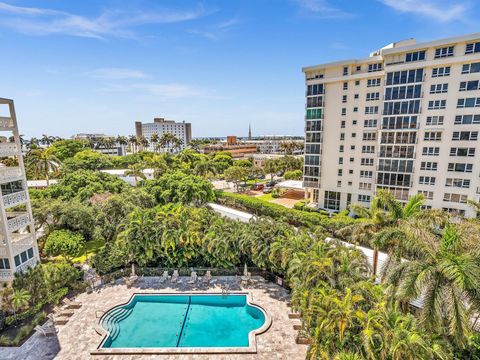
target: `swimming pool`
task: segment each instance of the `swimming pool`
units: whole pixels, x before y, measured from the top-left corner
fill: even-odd
[[[255,335],[266,330],[269,325],[265,311],[258,306],[250,303],[247,298],[247,294],[239,293],[226,295],[218,294],[134,294],[128,303],[113,308],[104,314],[100,320],[100,325],[108,332],[98,350],[107,350],[107,352],[127,351],[130,349],[137,353],[140,348],[144,352],[172,352],[231,352],[252,352],[256,349],[255,340]]]

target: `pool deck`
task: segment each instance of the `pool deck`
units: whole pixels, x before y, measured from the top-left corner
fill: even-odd
[[[307,346],[296,344],[295,339],[297,332],[292,328],[299,320],[289,319],[288,315],[291,311],[287,304],[289,296],[287,291],[274,283],[266,282],[260,277],[254,277],[252,285],[246,288],[241,288],[235,277],[214,277],[215,283],[206,288],[200,285],[191,285],[187,283],[188,279],[181,277],[182,283],[178,284],[166,283],[160,285],[158,277],[147,277],[129,289],[126,285],[107,285],[90,294],[82,293],[74,300],[82,302],[83,306],[77,309],[66,325],[58,326],[58,335],[46,338],[38,334],[34,335],[19,348],[0,348],[0,359],[4,360],[17,359],[36,360],[59,359],[77,360],[85,359],[106,360],[149,359],[177,359],[181,360],[200,359],[290,359],[305,359]],[[127,302],[134,293],[175,293],[220,292],[223,284],[228,284],[231,291],[244,291],[272,317],[271,327],[264,333],[256,336],[257,354],[194,354],[156,355],[146,354],[124,355],[92,355],[91,352],[95,351],[103,338],[94,330],[98,324],[97,311],[99,316],[105,311],[116,305]]]

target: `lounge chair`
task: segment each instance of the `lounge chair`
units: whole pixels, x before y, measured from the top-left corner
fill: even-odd
[[[198,280],[197,273],[194,271],[192,271],[190,278],[188,282],[190,284],[194,284]]]
[[[179,275],[178,270],[174,270],[173,274],[172,275],[171,281],[172,283],[176,283],[179,282]]]
[[[68,322],[69,318],[64,316],[55,316],[52,314],[50,314],[46,316],[51,320],[54,325],[64,325]]]
[[[202,283],[208,285],[210,284],[212,278],[211,271],[209,270],[207,270],[205,275],[202,280]]]
[[[168,271],[164,271],[162,275],[159,280],[160,283],[164,283],[168,278],[169,274],[168,276]]]
[[[76,309],[81,307],[82,305],[82,303],[75,301],[73,301],[67,298],[65,298],[61,301],[66,305],[67,308],[72,309]]]
[[[58,316],[62,316],[69,317],[73,315],[75,313],[72,310],[62,309],[57,306],[55,306],[53,310],[55,315]]]
[[[45,336],[52,336],[54,335],[59,331],[52,326],[50,326],[42,325],[44,326],[38,325],[33,329],[42,335]]]

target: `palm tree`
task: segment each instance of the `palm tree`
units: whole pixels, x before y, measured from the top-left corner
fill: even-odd
[[[54,155],[52,154],[51,149],[45,149],[37,148],[39,149],[34,149],[28,152],[26,158],[26,162],[27,166],[31,169],[33,174],[38,178],[42,178],[42,177],[46,179],[47,187],[49,186],[49,173],[52,171],[58,171],[61,163],[59,159]]]
[[[146,137],[142,136],[143,137],[140,137],[139,141],[139,145],[140,145],[142,150],[145,150],[149,145],[149,141]]]
[[[155,133],[151,135],[150,140],[151,144],[153,145],[154,151],[155,152],[157,152],[158,148],[158,143],[160,139],[160,138],[158,134],[159,133]]]
[[[136,153],[137,147],[139,143],[137,137],[134,135],[130,135],[128,139],[129,142],[131,146],[132,153]]]
[[[452,342],[460,347],[464,347],[471,330],[471,324],[470,319],[472,312],[480,310],[480,257],[480,247],[478,243],[478,231],[468,231],[472,227],[466,222],[455,224],[448,222],[440,229],[436,220],[428,219],[412,219],[402,225],[403,246],[410,249],[412,253],[417,254],[415,258],[405,261],[398,257],[393,259],[385,270],[384,281],[392,286],[391,293],[403,304],[419,298],[422,302],[422,307],[419,311],[420,317],[420,323],[428,332],[443,329]]]
[[[49,146],[55,141],[55,137],[54,136],[50,136],[45,134],[43,134],[41,140],[40,138],[40,142],[44,145]]]
[[[197,163],[194,169],[194,174],[199,176],[208,177],[208,175],[215,175],[217,172],[217,166],[216,164],[213,160],[209,159],[207,160],[201,161]]]
[[[467,202],[475,211],[476,213],[476,218],[479,219],[480,217],[480,202],[474,200],[468,199]]]
[[[128,170],[125,171],[125,175],[130,176],[134,176],[135,182],[135,186],[136,186],[138,182],[138,178],[145,180],[147,178],[146,177],[143,171],[145,166],[141,163],[136,163],[129,166]]]
[[[27,306],[31,298],[31,296],[28,291],[21,289],[23,290],[14,290],[14,291],[11,298],[11,302],[13,309],[15,319],[17,316],[16,312]]]

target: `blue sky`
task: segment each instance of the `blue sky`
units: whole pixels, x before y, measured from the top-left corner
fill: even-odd
[[[275,134],[303,134],[304,80],[301,67],[345,58],[362,57],[390,42],[412,37],[422,41],[480,31],[475,21],[480,15],[478,0],[215,0],[98,1],[94,0],[70,1],[13,1],[0,2],[0,30],[1,58],[0,97],[14,98],[21,133],[28,137],[46,134],[66,137],[78,132],[94,132],[125,135],[134,133],[134,121],[150,121],[156,116],[191,122],[194,136],[245,135],[251,122],[254,135]]]

